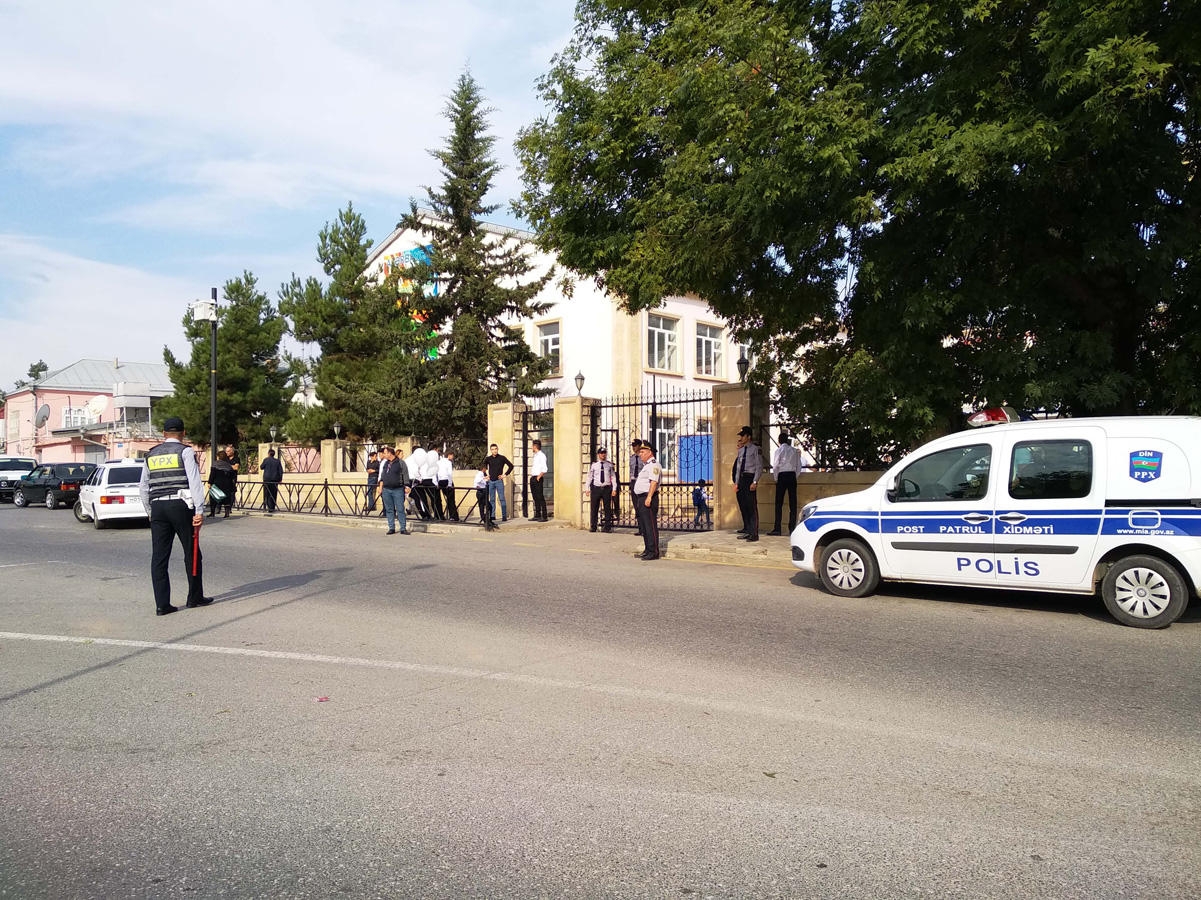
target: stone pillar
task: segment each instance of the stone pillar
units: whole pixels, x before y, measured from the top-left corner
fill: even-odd
[[[713,396],[714,444],[713,454],[715,511],[714,526],[716,530],[736,530],[743,525],[731,476],[737,453],[737,434],[743,426],[750,425],[764,457],[764,467],[771,465],[761,436],[770,420],[766,397],[761,391],[753,391],[746,383],[715,385]],[[760,517],[760,532],[770,530],[774,515],[774,481],[769,475],[761,478],[756,491]]]
[[[585,497],[586,479],[591,460],[592,434],[592,409],[601,402],[596,399],[577,396],[557,399],[554,411],[554,474],[555,521],[564,521],[577,528],[587,528],[588,514],[588,502]]]
[[[519,448],[518,444],[521,439],[520,430],[520,417],[527,405],[522,401],[518,400],[513,402],[490,404],[488,408],[488,443],[497,445],[500,454],[510,459],[514,464],[514,473],[506,486],[506,502],[511,516],[515,517],[517,513],[515,502],[515,486],[520,460]]]

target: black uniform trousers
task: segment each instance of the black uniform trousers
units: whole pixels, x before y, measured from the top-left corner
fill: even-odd
[[[599,486],[590,484],[590,531],[596,531],[598,523],[598,514],[603,504],[605,516],[603,527],[605,531],[611,531],[614,515],[612,509],[612,485]]]
[[[453,521],[459,521],[459,516],[457,510],[457,506],[453,482],[439,481],[439,487],[444,501],[447,518]]]
[[[377,494],[379,490],[378,485],[378,479],[374,480],[369,479],[367,483],[366,494],[366,504],[365,511],[370,512],[375,511]]]
[[[442,520],[444,517],[441,494],[437,485],[433,479],[423,479],[420,483],[420,491],[425,509],[421,518]]]
[[[489,499],[489,491],[487,487],[476,489],[477,505],[480,518],[487,530],[491,530],[495,525],[494,515],[491,503]]]
[[[787,493],[789,504],[788,534],[795,529],[796,523],[797,491],[797,478],[795,472],[779,472],[776,477],[775,512],[774,530],[778,532],[781,528],[781,518],[784,498]]]
[[[536,476],[531,476],[529,480],[530,491],[534,507],[533,519],[548,519],[546,503],[544,496],[544,482]]]
[[[203,554],[199,554],[196,565],[196,575],[192,576],[193,550],[193,510],[181,499],[168,499],[151,502],[150,524],[152,541],[151,576],[156,608],[162,611],[171,605],[171,593],[169,566],[174,540],[178,538],[183,547],[185,568],[188,580],[188,602],[203,601]]]
[[[263,482],[264,506],[268,512],[274,512],[277,507],[279,484],[278,482]]]
[[[750,537],[759,538],[759,519],[757,498],[756,493],[751,490],[753,475],[744,472],[739,478],[736,494],[738,504],[743,520],[744,530]]]
[[[650,507],[646,505],[647,494],[633,494],[633,500],[641,534],[644,538],[644,555],[659,556],[659,531],[657,522],[659,510],[659,493],[657,489],[652,497]]]

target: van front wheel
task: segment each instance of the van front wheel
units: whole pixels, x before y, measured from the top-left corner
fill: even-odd
[[[878,566],[870,550],[860,541],[853,538],[843,538],[833,542],[824,549],[819,570],[819,578],[828,592],[841,597],[855,598],[869,595],[875,591],[880,581]]]
[[[1134,627],[1152,629],[1167,627],[1184,613],[1188,604],[1188,594],[1184,580],[1175,567],[1155,557],[1139,555],[1122,558],[1110,566],[1101,586],[1102,597],[1107,609],[1113,617],[1123,624]]]

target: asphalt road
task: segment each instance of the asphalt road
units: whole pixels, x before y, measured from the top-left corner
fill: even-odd
[[[204,526],[209,607],[156,619],[148,579],[149,533],[139,526],[96,532],[63,511],[2,507],[0,518],[0,897],[1196,897],[1201,895],[1201,613],[1196,609],[1167,631],[1118,627],[1094,600],[909,587],[859,601],[836,600],[791,571],[632,559],[635,538],[551,530],[384,537],[381,530],[240,516]],[[182,602],[184,578],[177,551],[172,576]]]

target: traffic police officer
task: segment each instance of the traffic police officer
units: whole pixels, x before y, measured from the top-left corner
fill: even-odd
[[[613,513],[611,506],[617,483],[615,466],[607,458],[607,449],[603,447],[597,449],[597,460],[590,465],[588,480],[590,494],[590,532],[597,532],[599,510],[603,504],[605,516],[602,528],[605,533],[612,531]]]
[[[203,596],[201,556],[193,562],[194,535],[204,522],[204,488],[193,448],[183,445],[184,424],[179,417],[170,417],[163,424],[164,441],[148,451],[139,487],[142,501],[150,521],[152,544],[151,575],[157,615],[165,615],[178,611],[170,602],[169,562],[174,540],[177,536],[184,548],[184,560],[188,578],[187,608],[205,606],[212,602],[212,598]]]
[[[640,558],[644,560],[652,560],[659,559],[659,531],[657,523],[659,504],[658,488],[662,472],[661,468],[654,456],[653,449],[647,440],[639,443],[638,452],[642,465],[633,486],[633,502],[644,542],[644,551]]]
[[[738,452],[732,471],[732,478],[736,491],[736,498],[744,522],[738,539],[754,542],[759,541],[759,521],[757,495],[757,485],[763,472],[763,463],[758,446],[752,440],[752,429],[748,426],[743,426],[739,432],[737,440]]]

